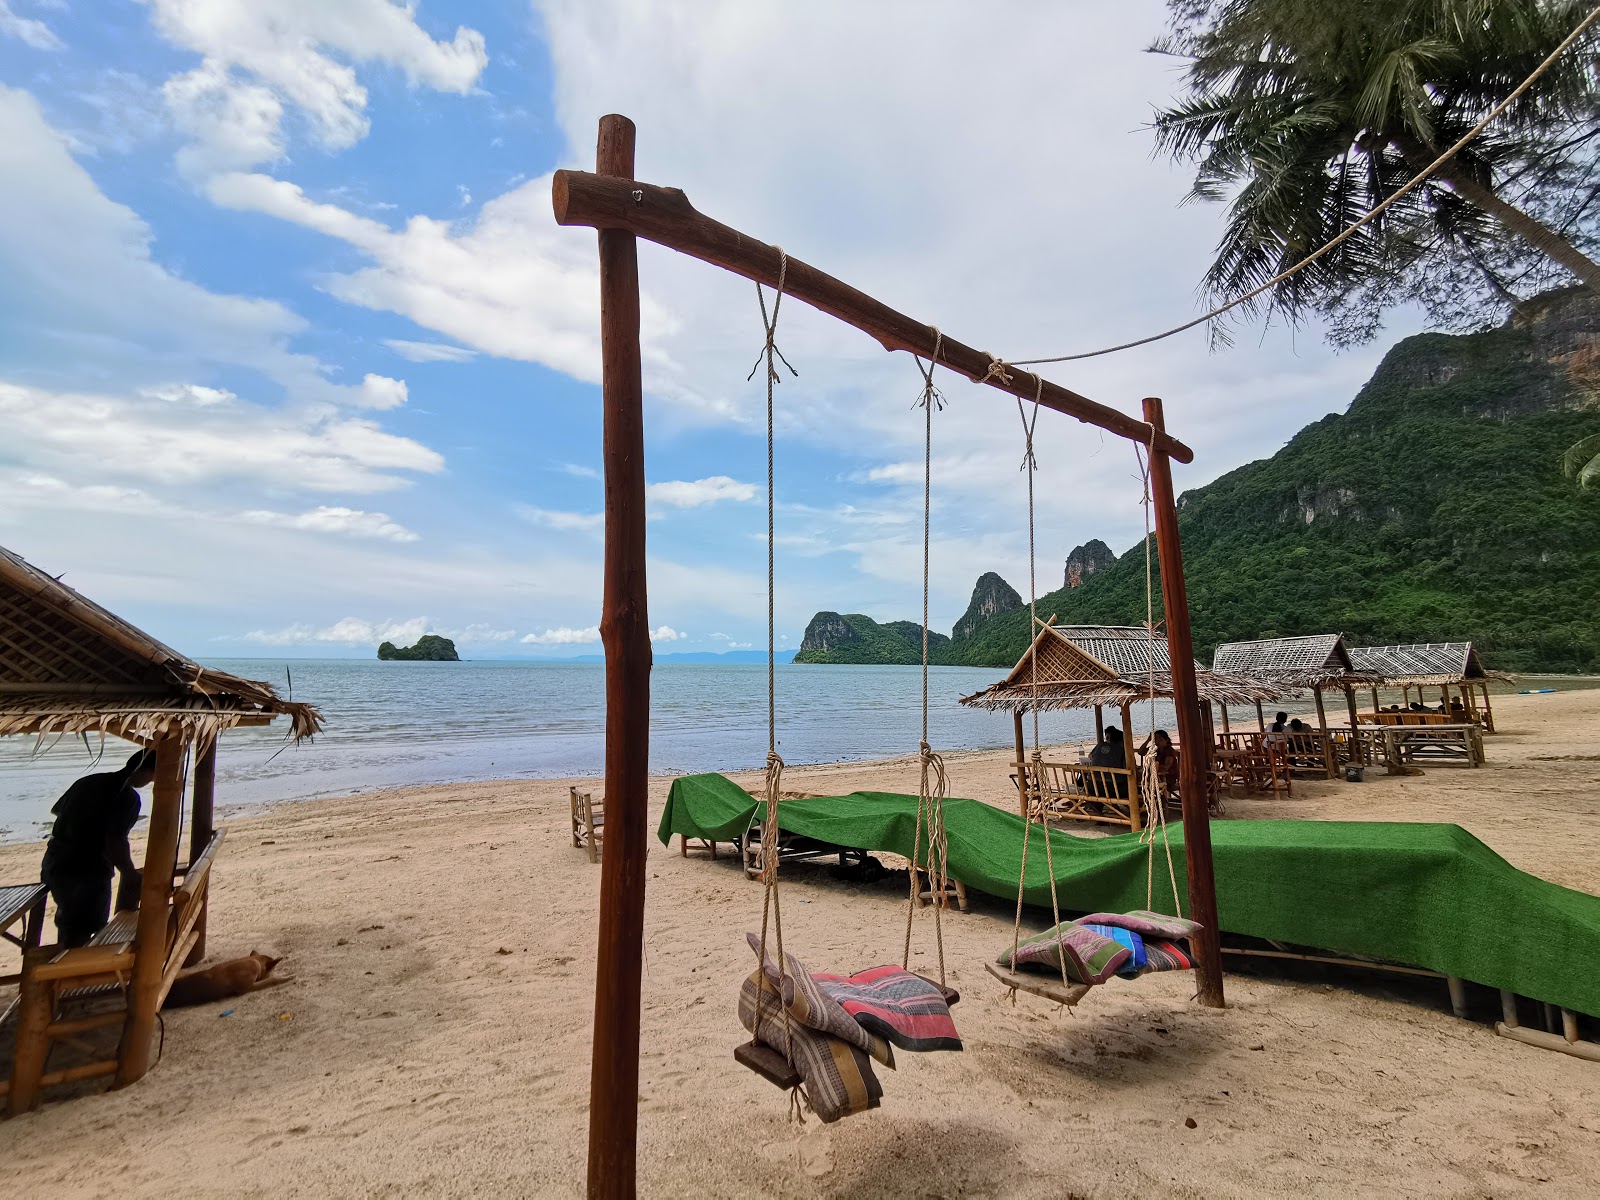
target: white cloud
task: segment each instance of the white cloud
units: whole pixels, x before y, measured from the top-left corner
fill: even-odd
[[[243,635],[243,640],[257,644],[281,646],[314,644],[369,645],[375,647],[385,640],[401,645],[413,644],[425,633],[429,632],[430,623],[426,617],[379,621],[348,617],[329,626],[320,628],[305,624],[296,624],[276,630],[255,630]]]
[[[234,402],[181,407],[162,397],[80,393],[57,393],[0,381],[0,423],[7,429],[8,449],[42,471],[72,476],[91,464],[94,474],[169,484],[242,479],[281,488],[367,493],[404,487],[407,473],[436,473],[444,467],[440,455],[412,440],[386,433],[370,420],[344,418],[326,410],[273,410]]]
[[[523,644],[544,645],[572,645],[596,643],[600,641],[600,631],[596,625],[585,628],[576,628],[564,627],[548,629],[541,633],[529,633],[520,639]]]
[[[759,491],[756,485],[735,480],[727,476],[713,476],[694,481],[666,481],[648,485],[646,498],[656,503],[678,508],[694,508],[726,500],[742,502],[755,498]]]
[[[141,394],[175,404],[186,404],[204,408],[235,403],[238,399],[236,394],[227,390],[192,384],[171,384],[142,390]]]
[[[393,520],[385,513],[371,512],[336,506],[320,506],[302,513],[295,514],[264,510],[252,510],[241,513],[240,518],[249,523],[319,533],[326,533],[399,542],[415,542],[419,536]]]
[[[14,12],[7,0],[0,0],[0,35],[8,35],[37,50],[55,50],[63,48],[61,41],[45,23],[36,19],[23,17]]]
[[[464,362],[472,360],[477,356],[475,351],[460,347],[439,343],[414,341],[402,339],[385,339],[385,344],[401,356],[411,361],[420,363],[435,362]]]
[[[176,123],[193,141],[180,154],[180,166],[197,175],[275,161],[284,153],[283,117],[286,105],[303,117],[316,143],[326,151],[348,148],[368,133],[367,94],[350,63],[378,63],[400,69],[409,84],[462,95],[472,89],[488,60],[482,34],[460,26],[451,41],[435,40],[418,25],[414,6],[374,0],[147,0],[156,29],[170,42],[202,56],[200,66],[167,82],[166,95]]]
[[[678,631],[664,624],[654,630],[650,631],[650,638],[652,642],[670,642],[684,639],[688,637],[687,633]]]
[[[368,372],[356,393],[356,402],[365,407],[380,410],[392,409],[404,404],[408,398],[408,388],[404,381]]]
[[[545,509],[527,505],[517,505],[514,509],[518,516],[531,523],[562,531],[597,532],[604,528],[604,513],[579,513]]]

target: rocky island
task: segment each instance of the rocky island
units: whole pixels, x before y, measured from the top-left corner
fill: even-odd
[[[435,634],[425,634],[412,647],[396,647],[392,642],[384,641],[378,648],[377,655],[380,660],[389,661],[461,661],[452,640]]]

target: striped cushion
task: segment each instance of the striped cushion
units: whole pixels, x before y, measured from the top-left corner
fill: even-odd
[[[785,951],[786,970],[780,979],[775,963],[769,955],[764,962],[767,979],[779,989],[791,1019],[821,1033],[849,1043],[884,1065],[893,1068],[894,1064],[892,1049],[886,1041],[861,1025],[823,989],[794,955]],[[761,948],[759,935],[747,932],[747,939],[753,951],[760,955]]]
[[[962,1050],[962,1043],[943,993],[929,981],[895,966],[879,966],[847,977],[832,975],[814,975],[815,982],[846,1012],[864,1028],[900,1048],[912,1051]]]
[[[997,960],[1001,966],[1016,969],[1031,968],[1058,975],[1064,970],[1068,981],[1092,985],[1106,982],[1131,956],[1132,950],[1114,940],[1072,921],[1064,921],[1059,925],[1022,941],[1017,948],[1014,963],[1012,951],[1008,948]]]
[[[785,1057],[800,1075],[807,1101],[818,1117],[827,1124],[847,1115],[877,1107],[883,1091],[873,1071],[870,1059],[853,1045],[817,1032],[794,1020],[785,1022],[781,1000],[775,985],[757,968],[741,985],[738,1010],[741,1023],[762,1043]]]
[[[1078,924],[1111,926],[1129,930],[1147,938],[1158,938],[1170,940],[1189,939],[1201,928],[1197,922],[1182,917],[1166,915],[1148,910],[1137,910],[1126,914],[1104,913],[1095,913],[1078,919]]]

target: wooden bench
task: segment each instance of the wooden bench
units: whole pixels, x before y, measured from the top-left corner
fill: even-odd
[[[1426,725],[1397,725],[1381,727],[1378,731],[1383,749],[1382,757],[1390,774],[1404,774],[1414,759],[1422,756],[1445,762],[1457,762],[1473,768],[1481,767],[1485,759],[1481,727],[1475,723],[1449,724],[1430,723]]]
[[[1015,765],[1029,815],[1033,819],[1071,819],[1124,824],[1136,832],[1147,824],[1148,799],[1137,799],[1137,780],[1128,769],[1052,762],[1023,762]]]
[[[44,1087],[115,1074],[120,1061],[115,1057],[52,1071],[46,1071],[53,1042],[122,1023],[127,1019],[126,991],[134,966],[139,912],[131,910],[118,913],[85,946],[65,949],[52,946],[27,950],[20,980],[16,1040],[11,1079],[0,1084],[7,1101],[7,1115],[16,1115],[34,1108]],[[198,924],[206,904],[210,871],[224,835],[219,829],[184,871],[182,880],[171,891],[167,906],[162,975],[157,1007],[162,1002],[199,936]],[[73,1018],[63,1012],[68,1003],[121,992],[124,1002],[114,1010]]]
[[[585,849],[591,862],[599,862],[604,836],[604,801],[595,802],[590,793],[578,791],[575,787],[569,788],[572,843],[574,847]]]

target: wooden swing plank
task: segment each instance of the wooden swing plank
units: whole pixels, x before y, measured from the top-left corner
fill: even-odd
[[[1079,1002],[1091,989],[1092,985],[1064,983],[1060,978],[1038,974],[1017,972],[992,963],[985,963],[986,970],[1007,987],[1033,994],[1060,1004],[1071,1006]]]
[[[761,1076],[776,1086],[785,1090],[793,1089],[802,1083],[801,1077],[783,1056],[768,1046],[746,1041],[737,1046],[734,1052],[735,1060],[748,1069]]]

